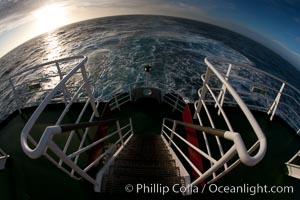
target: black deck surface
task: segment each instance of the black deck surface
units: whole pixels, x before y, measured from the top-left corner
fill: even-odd
[[[21,116],[15,113],[0,125],[0,146],[10,157],[7,163],[6,169],[0,171],[0,200],[17,199],[90,199],[94,199],[95,195],[92,191],[91,187],[83,181],[76,181],[58,169],[43,157],[36,160],[29,159],[23,152],[20,143],[20,133],[28,118],[34,109],[25,109],[25,115]],[[251,196],[250,192],[243,198],[269,199],[300,199],[300,180],[288,176],[285,167],[285,163],[299,150],[300,140],[293,130],[282,120],[276,117],[270,122],[266,114],[258,112],[253,112],[257,120],[261,126],[267,138],[268,148],[265,158],[257,165],[253,167],[247,167],[242,164],[232,171],[215,184],[225,186],[244,185],[247,187],[259,185],[275,186],[293,186],[294,189],[293,194],[268,194]],[[136,104],[130,103],[121,107],[121,111],[116,110],[112,112],[112,118],[116,118],[122,120],[132,117],[133,122],[134,134],[160,134],[163,116],[175,119],[180,119],[181,113],[172,113],[172,108],[165,104],[159,104],[152,100],[139,100]],[[247,131],[246,124],[240,116],[241,114],[237,109],[229,108],[230,118],[234,119],[237,130],[247,136]],[[49,123],[45,123],[63,109],[61,106],[52,106],[44,116],[45,116],[40,122],[40,132]],[[211,199],[218,199],[221,195],[213,194],[207,190],[204,194],[197,194],[193,196],[199,199],[199,195],[204,199],[206,195]],[[240,199],[238,194],[227,198]],[[96,195],[96,197],[104,197],[101,195]],[[223,198],[228,196],[221,194]],[[70,116],[70,122],[73,120]]]

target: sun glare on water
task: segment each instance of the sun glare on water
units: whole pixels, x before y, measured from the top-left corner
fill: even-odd
[[[32,13],[35,19],[36,23],[36,27],[37,31],[41,33],[46,32],[64,25],[68,23],[68,21],[66,15],[66,11],[63,5],[59,4],[52,4],[40,8]]]

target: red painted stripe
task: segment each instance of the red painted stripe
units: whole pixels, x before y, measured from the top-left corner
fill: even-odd
[[[193,164],[202,172],[204,172],[204,169],[202,160],[202,156],[193,149],[190,147],[188,147],[189,157]],[[188,141],[196,147],[199,148],[199,144],[196,130],[193,129],[188,127],[185,127],[186,137],[187,141]],[[190,105],[186,105],[184,110],[182,114],[183,120],[184,122],[189,123],[193,123],[193,121],[189,106]],[[193,177],[196,179],[200,176],[195,172],[197,171],[192,170]],[[200,183],[201,188],[202,186],[203,188],[205,183],[204,181]]]
[[[87,164],[88,165],[98,158],[101,154],[103,150],[104,144],[103,142],[100,143],[90,149],[90,152],[88,157]],[[93,140],[93,142],[94,142],[102,138],[106,135],[108,128],[108,126],[106,125],[100,125],[102,126],[98,126],[95,136]]]
[[[102,153],[103,151],[104,146],[104,142],[102,142],[98,144],[90,149],[89,155],[87,161],[87,165],[88,165],[98,158]],[[95,135],[93,139],[93,143],[94,142],[102,138],[107,135],[108,127],[109,129],[108,124],[104,124],[102,125],[97,127],[97,130]],[[105,109],[102,119],[103,120],[109,119],[110,117],[110,109],[108,105]],[[97,165],[94,166],[97,167]]]

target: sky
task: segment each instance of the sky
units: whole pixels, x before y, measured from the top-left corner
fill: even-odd
[[[76,22],[94,18],[117,15],[140,14],[148,14],[174,16],[192,19],[217,25],[234,31],[251,38],[275,51],[300,70],[300,0],[84,0],[0,0],[0,57],[4,56],[8,52],[19,45],[36,36],[61,26]]]

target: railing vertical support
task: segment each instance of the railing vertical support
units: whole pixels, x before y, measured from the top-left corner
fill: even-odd
[[[9,80],[9,84],[11,85],[14,97],[15,97],[15,101],[17,106],[17,108],[20,114],[22,114],[22,109],[21,111],[22,108],[19,97],[15,88],[11,79],[10,77]]]
[[[114,98],[116,103],[117,108],[120,110],[120,106],[117,98],[117,94]]]
[[[281,96],[283,90],[285,86],[285,83],[283,83],[276,97],[269,110],[268,111],[268,116],[272,111],[272,114],[270,118],[270,120],[271,122],[273,118],[277,109]]]
[[[163,89],[161,95],[161,102],[164,102],[165,96],[167,93],[167,89],[165,84],[161,86],[163,87]]]
[[[177,127],[176,121],[174,121],[173,124],[171,135],[170,134],[169,146],[171,146],[173,140],[175,129],[176,131],[176,125]]]
[[[100,116],[95,103],[95,99],[92,92],[91,87],[88,80],[87,74],[85,68],[84,64],[83,66],[82,64],[81,71],[82,75],[88,95],[90,99],[90,103],[94,112],[96,117],[99,117]]]
[[[77,165],[62,151],[61,150],[54,142],[55,141],[49,140],[48,143],[49,146],[52,151],[59,157],[63,159],[65,164],[69,166],[71,168],[81,176],[94,185],[96,185],[98,184],[95,179],[94,179],[86,173]]]
[[[134,134],[133,130],[132,119],[133,118],[129,118],[129,121],[131,129],[132,134]]]
[[[124,146],[124,142],[121,130],[119,121],[116,121],[116,124],[118,132],[121,142],[122,146]]]
[[[176,101],[173,107],[172,113],[173,112],[177,109],[179,99],[179,95],[177,95]]]
[[[67,89],[65,83],[63,89],[64,90],[62,90],[64,98],[65,105],[67,105]],[[54,63],[56,64],[57,70],[61,81],[63,78],[63,74],[62,73],[58,62]]]
[[[207,68],[206,75],[205,73],[205,78],[202,89],[201,94],[199,98],[199,101],[197,105],[197,108],[194,114],[193,118],[196,119],[197,119],[197,113],[200,113],[202,106],[202,100],[206,99],[205,98],[206,92],[207,94],[207,90],[206,83],[207,85],[209,81],[211,76],[212,72],[210,68]]]
[[[226,91],[226,87],[223,83],[219,94],[219,95],[217,99],[220,104],[220,106],[222,107],[224,102]],[[225,78],[226,81],[228,81],[232,67],[232,64],[229,64],[227,72]],[[218,115],[220,115],[221,111],[221,108],[220,109],[219,107]],[[217,106],[217,102],[215,105],[215,109]]]
[[[164,134],[164,130],[165,122],[165,118],[164,118],[162,123],[162,127],[161,134],[162,136]]]
[[[129,87],[129,94],[130,100],[132,103],[132,90],[130,85]]]

